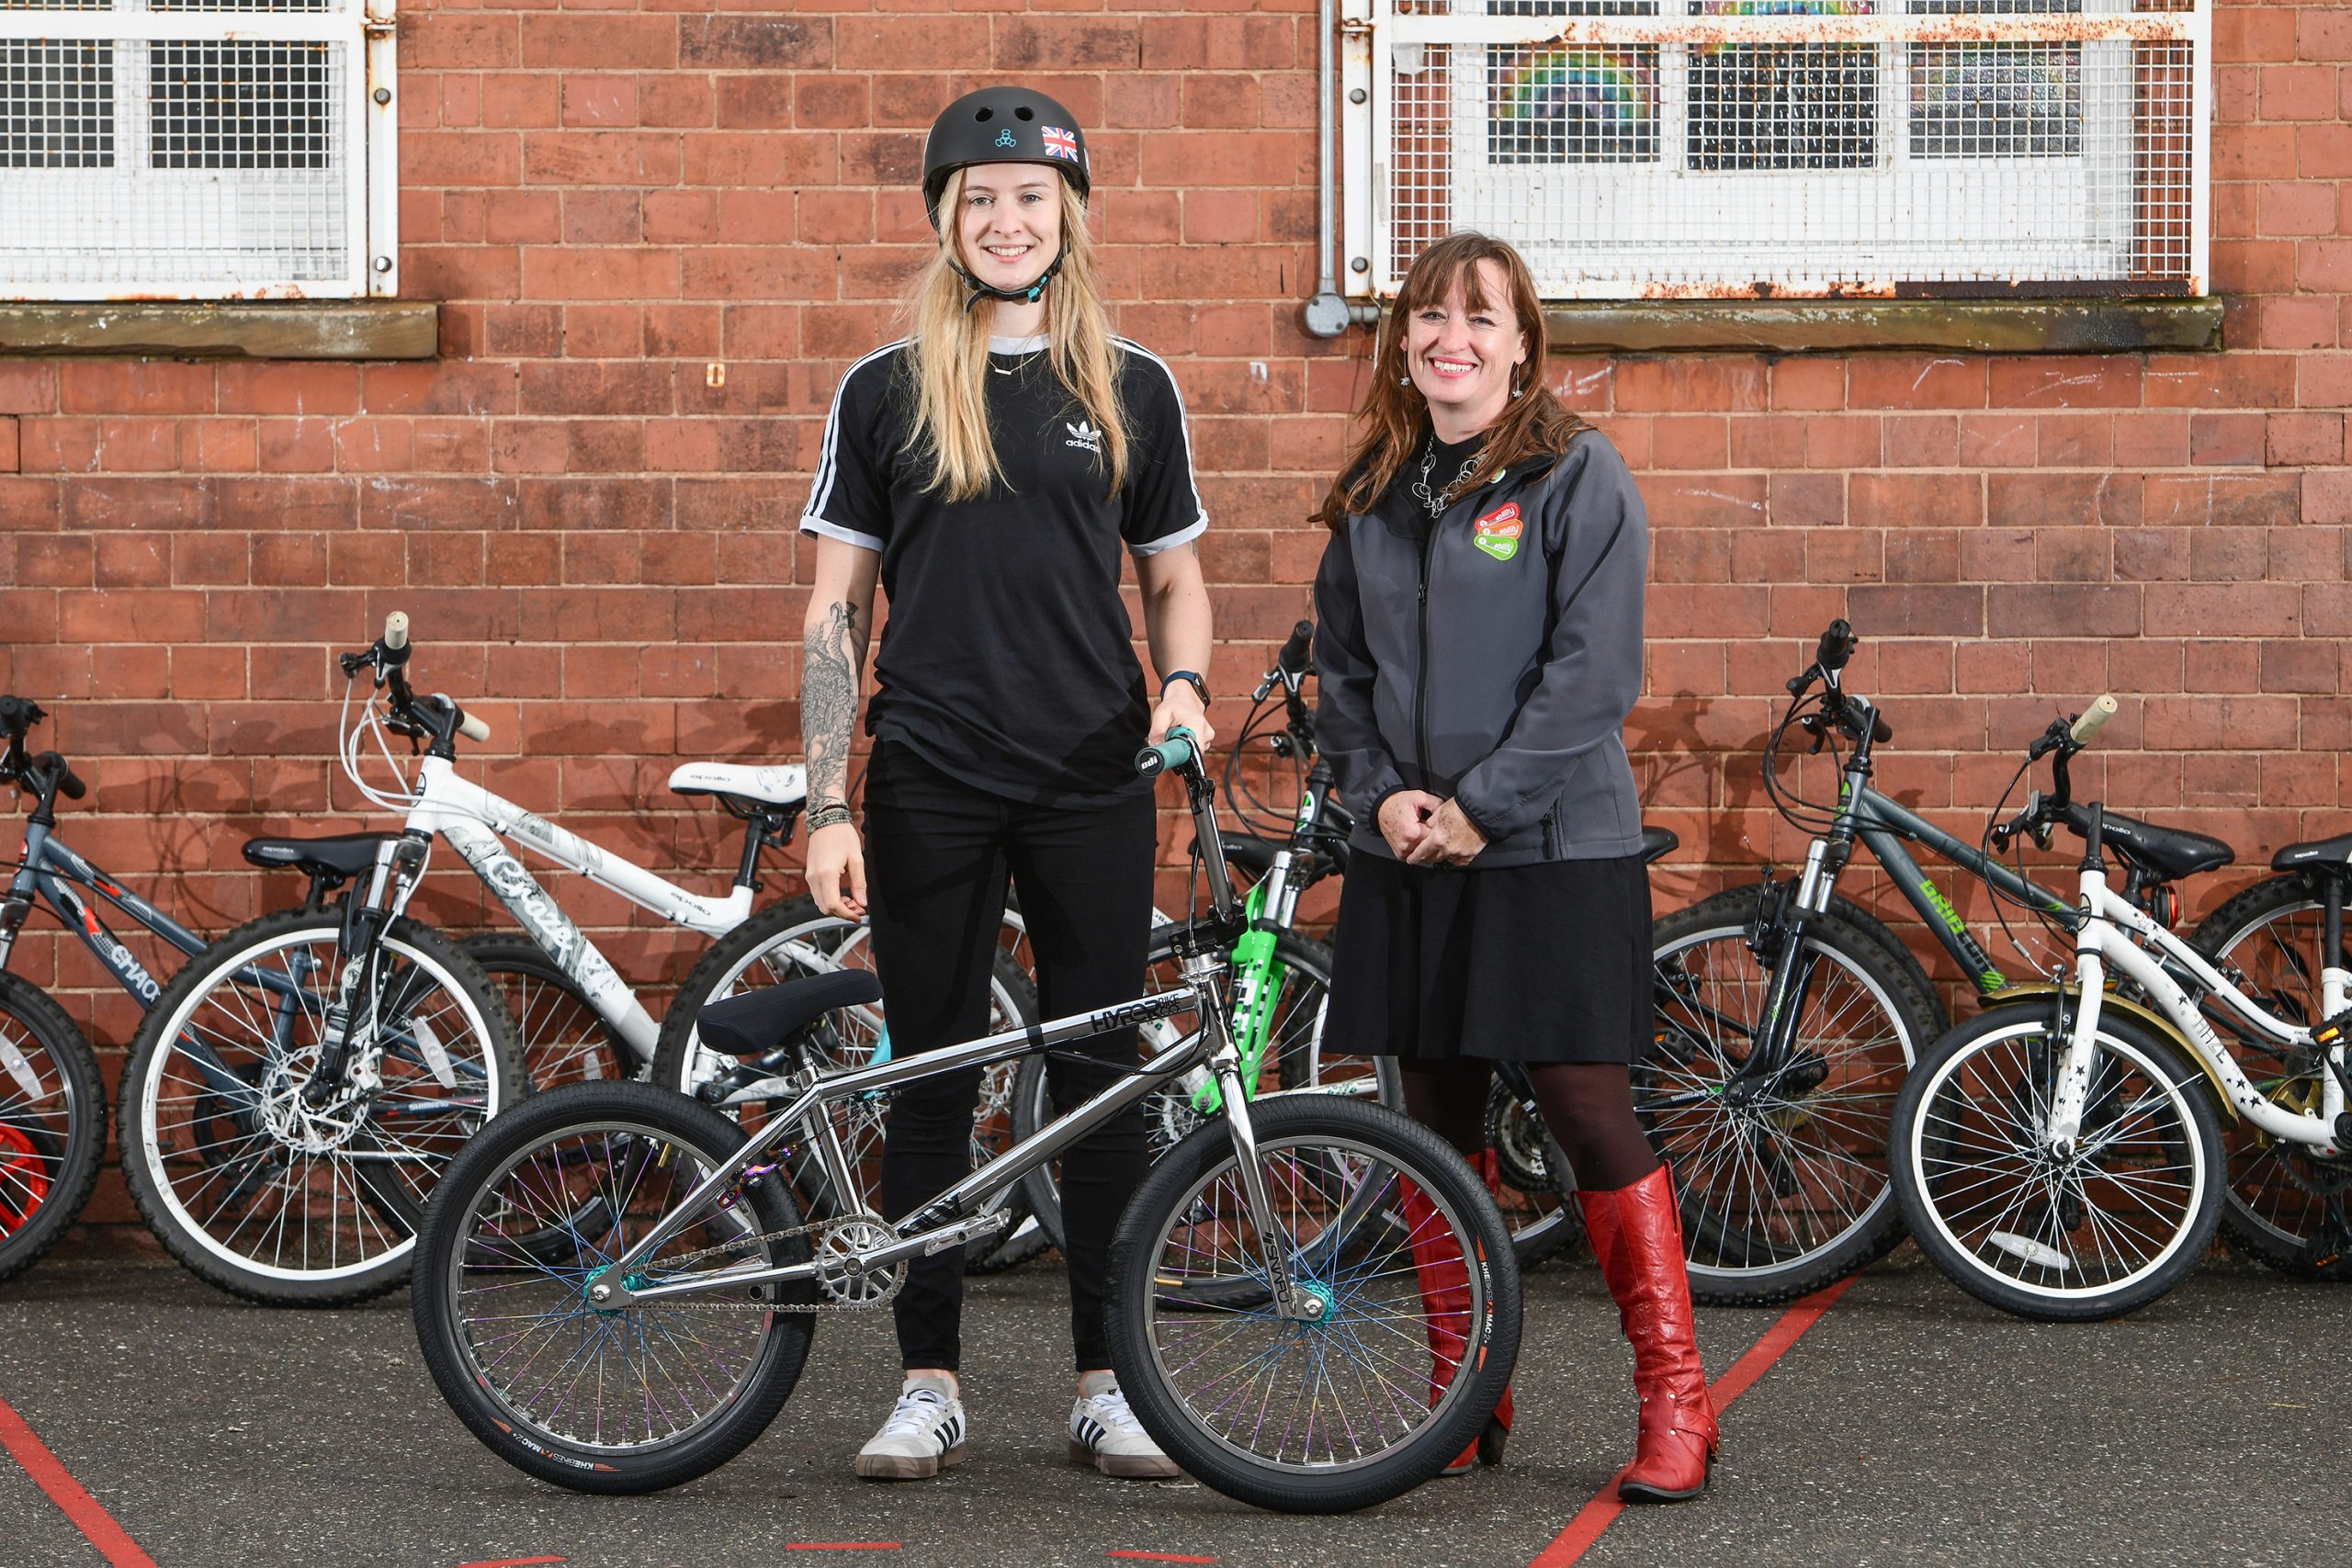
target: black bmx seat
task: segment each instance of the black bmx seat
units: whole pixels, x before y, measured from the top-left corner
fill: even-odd
[[[2105,842],[2172,880],[2227,865],[2234,859],[2232,846],[2216,838],[2186,830],[2167,828],[2109,811],[2102,814]]]
[[[1679,835],[1666,828],[1645,824],[1641,831],[1641,853],[1645,863],[1654,863],[1679,846]]]
[[[2289,845],[2279,850],[2271,862],[2272,870],[2283,872],[2324,872],[2342,875],[2352,874],[2352,832],[2328,839]]]
[[[244,842],[242,852],[250,863],[267,869],[293,868],[337,880],[349,880],[374,867],[380,845],[398,835],[381,832],[361,832],[312,838],[254,838]]]
[[[816,975],[739,994],[704,1007],[695,1019],[702,1045],[729,1055],[756,1055],[776,1048],[822,1015],[840,1009],[879,1001],[883,993],[876,975],[866,969],[843,969]]]

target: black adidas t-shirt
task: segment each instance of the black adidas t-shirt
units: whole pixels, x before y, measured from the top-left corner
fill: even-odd
[[[1129,468],[1119,492],[1109,494],[1100,436],[1054,376],[1043,340],[991,339],[988,397],[990,431],[1003,478],[978,498],[955,502],[925,491],[930,462],[910,446],[913,404],[910,344],[892,344],[852,366],[837,391],[802,530],[880,552],[880,579],[890,611],[875,660],[876,690],[867,707],[867,729],[993,794],[1037,804],[1079,804],[1145,790],[1133,764],[1148,731],[1148,699],[1120,587],[1122,547],[1140,557],[1194,540],[1207,525],[1193,481],[1182,399],[1166,365],[1136,344],[1118,339]]]

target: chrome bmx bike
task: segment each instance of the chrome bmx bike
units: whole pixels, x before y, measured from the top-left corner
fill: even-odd
[[[539,1479],[585,1493],[643,1494],[705,1475],[756,1439],[795,1389],[821,1314],[882,1307],[897,1294],[909,1259],[993,1235],[1007,1224],[996,1198],[1106,1121],[1204,1066],[1221,1089],[1216,1114],[1155,1165],[1128,1204],[1113,1244],[1107,1308],[1113,1362],[1145,1427],[1193,1477],[1238,1500],[1287,1512],[1335,1512],[1375,1505],[1436,1475],[1480,1429],[1509,1381],[1520,1337],[1520,1288],[1508,1233],[1483,1184],[1458,1155],[1419,1124],[1369,1102],[1316,1092],[1249,1095],[1229,1025],[1228,936],[1196,928],[1180,960],[1182,983],[1133,1000],[879,1064],[831,1068],[821,1048],[776,1062],[775,1081],[748,1089],[777,1107],[754,1133],[695,1099],[642,1083],[583,1083],[540,1094],[493,1122],[448,1166],[418,1235],[413,1307],[424,1359],[445,1401],[498,1457]],[[1053,1050],[1091,1035],[1184,1016],[1195,1021],[1133,1067],[1082,1059],[1113,1081],[903,1218],[880,1217],[828,1109],[855,1096]],[[871,972],[843,969],[727,998],[701,1011],[701,1039],[738,1058],[763,1059],[880,993]],[[1203,842],[1217,843],[1211,787],[1193,738],[1182,731],[1138,757],[1139,770],[1181,777]],[[789,1142],[813,1148],[836,1189],[859,1201],[810,1222],[783,1179]],[[1219,894],[1216,917],[1237,918],[1229,893]]]

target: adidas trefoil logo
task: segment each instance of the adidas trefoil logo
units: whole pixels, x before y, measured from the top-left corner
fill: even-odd
[[[1065,428],[1070,434],[1065,446],[1086,450],[1099,457],[1101,453],[1101,432],[1084,419],[1073,423],[1066,423]]]

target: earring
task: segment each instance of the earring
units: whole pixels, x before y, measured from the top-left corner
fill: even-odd
[[[1409,374],[1401,374],[1398,378],[1398,386],[1409,388],[1411,384]]]

